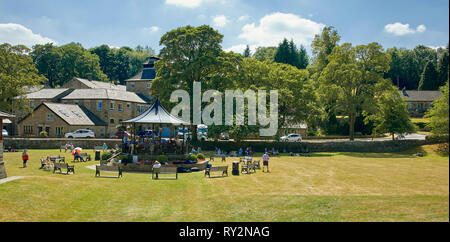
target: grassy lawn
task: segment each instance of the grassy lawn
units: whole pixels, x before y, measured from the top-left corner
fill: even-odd
[[[225,178],[204,178],[203,173],[179,174],[179,180],[151,180],[151,174],[137,173],[124,173],[123,178],[94,178],[95,171],[85,167],[99,162],[75,163],[76,175],[53,174],[47,171],[39,170],[41,156],[60,154],[59,150],[30,150],[30,160],[27,168],[21,168],[21,153],[4,153],[6,168],[8,176],[24,176],[24,178],[0,184],[0,221],[449,221],[449,158],[440,156],[434,152],[434,146],[425,146],[406,152],[391,154],[335,153],[322,153],[314,154],[310,157],[288,157],[271,158],[271,173],[263,173],[258,170],[256,174],[235,176],[231,176],[231,162],[237,160],[229,157],[226,162],[230,168],[230,176]],[[425,157],[416,157],[411,155],[419,151],[426,153]],[[65,159],[72,159],[68,152]],[[221,161],[213,163],[220,165]]]

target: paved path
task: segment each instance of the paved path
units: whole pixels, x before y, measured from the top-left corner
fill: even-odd
[[[20,179],[25,177],[23,176],[11,176],[13,177],[8,177],[4,179],[0,179],[0,184],[15,180]]]

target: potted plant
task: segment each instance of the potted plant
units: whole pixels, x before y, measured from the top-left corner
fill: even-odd
[[[205,155],[201,153],[197,154],[197,160],[200,161],[204,161],[205,159]]]

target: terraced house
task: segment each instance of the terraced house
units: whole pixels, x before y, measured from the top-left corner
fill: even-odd
[[[33,112],[29,113],[25,112],[19,113],[15,113],[18,117],[14,132],[15,135],[31,137],[39,136],[43,130],[50,137],[62,137],[65,133],[74,131],[78,129],[90,129],[94,131],[97,137],[108,137],[113,136],[121,125],[121,122],[135,117],[144,112],[150,107],[151,100],[150,93],[150,87],[151,81],[155,78],[155,74],[150,75],[147,73],[155,73],[153,64],[158,58],[154,57],[148,62],[143,65],[143,71],[131,79],[127,81],[127,85],[121,85],[80,78],[74,78],[60,88],[44,88],[35,92],[28,93],[26,97]]]

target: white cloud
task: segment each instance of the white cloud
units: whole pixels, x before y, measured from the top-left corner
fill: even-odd
[[[229,21],[226,16],[222,15],[218,15],[214,17],[213,18],[213,26],[218,27],[224,27]]]
[[[297,15],[276,12],[265,16],[259,20],[259,25],[254,23],[245,25],[242,29],[242,32],[239,36],[239,38],[245,40],[245,43],[251,46],[277,46],[285,37],[289,40],[293,39],[296,44],[301,44],[309,47],[315,35],[320,33],[325,26],[324,24],[318,23],[308,19],[303,18]]]
[[[417,32],[422,33],[426,31],[426,26],[424,25],[419,25],[416,29]]]
[[[421,24],[422,25],[417,26],[417,27],[415,30],[411,28],[409,24],[403,24],[399,22],[398,22],[391,24],[387,24],[384,28],[385,31],[389,33],[391,33],[397,36],[401,36],[405,35],[418,33],[422,33],[426,31],[426,26]]]
[[[238,19],[238,21],[243,22],[249,19],[249,16],[247,15],[242,15],[244,16],[240,16]]]
[[[195,8],[199,6],[200,6],[203,1],[204,0],[165,0],[165,3],[170,5],[174,5],[178,7]]]
[[[142,32],[145,33],[154,33],[158,32],[161,28],[157,26],[151,26],[153,27],[146,28],[142,28]]]
[[[29,29],[19,24],[11,23],[5,24],[0,24],[0,43],[9,43],[15,45],[21,44],[30,47],[36,44],[41,44],[52,43],[57,45],[57,42],[49,38],[34,33]]]
[[[247,46],[246,44],[238,44],[240,45],[235,45],[231,47],[224,50],[224,51],[229,52],[231,51],[235,53],[239,53],[243,54],[243,53]],[[258,46],[256,45],[249,45],[250,50],[252,54],[254,54]]]

